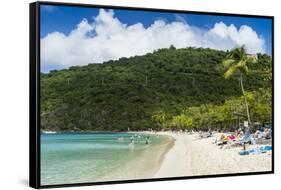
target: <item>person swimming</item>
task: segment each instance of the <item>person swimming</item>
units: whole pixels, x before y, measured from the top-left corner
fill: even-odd
[[[134,143],[134,136],[131,136],[130,139],[130,143]]]
[[[149,144],[151,142],[149,141],[150,137],[148,135],[146,138],[145,144]]]

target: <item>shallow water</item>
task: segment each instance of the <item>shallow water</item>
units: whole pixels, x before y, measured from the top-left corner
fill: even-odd
[[[134,134],[130,133],[58,133],[56,134],[41,134],[41,185],[67,184],[76,183],[81,183],[101,181],[102,180],[107,179],[111,181],[116,179],[120,180],[120,177],[113,175],[115,170],[121,171],[120,168],[126,168],[126,164],[142,156],[144,152],[156,150],[153,147],[159,146],[169,140],[168,137],[143,134],[140,134],[133,146],[129,145],[130,139]],[[150,144],[146,146],[145,141],[148,135],[150,139]],[[125,174],[128,171],[124,171]]]

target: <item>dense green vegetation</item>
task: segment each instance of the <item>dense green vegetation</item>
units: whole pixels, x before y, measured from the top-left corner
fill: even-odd
[[[52,71],[46,74],[41,73],[41,127],[45,130],[65,131],[69,130],[80,131],[84,130],[123,131],[129,128],[133,130],[162,129],[198,129],[234,127],[237,119],[233,112],[247,114],[239,80],[240,75],[234,73],[228,78],[223,77],[226,69],[222,61],[229,56],[229,52],[219,51],[210,49],[194,48],[176,49],[172,46],[167,49],[162,49],[145,55],[128,58],[121,58],[116,61],[109,61],[102,64],[90,64],[86,66],[76,67],[58,71]],[[257,123],[271,122],[272,82],[271,70],[272,66],[271,57],[266,55],[258,55],[257,61],[247,63],[248,72],[243,77],[245,94],[247,98],[252,122]]]

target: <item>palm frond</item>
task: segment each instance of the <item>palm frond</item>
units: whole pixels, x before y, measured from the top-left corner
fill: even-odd
[[[223,62],[222,62],[224,67],[227,68],[231,66],[235,61],[234,59],[230,58],[223,60]]]
[[[230,67],[225,71],[224,76],[226,79],[227,79],[236,72],[239,66],[235,65]]]
[[[245,46],[241,46],[243,47],[236,48],[230,51],[228,55],[226,57],[222,62],[224,66],[227,70],[225,71],[224,76],[226,78],[228,78],[238,70],[242,73],[245,74],[247,74],[249,69],[248,68],[247,64],[249,63],[253,63],[257,62],[257,58],[252,56],[248,56],[246,52]]]

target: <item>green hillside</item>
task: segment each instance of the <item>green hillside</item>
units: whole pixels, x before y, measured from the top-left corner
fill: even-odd
[[[239,82],[235,76],[225,80],[223,75],[224,69],[222,61],[228,53],[210,49],[194,48],[176,49],[172,46],[168,49],[162,49],[145,55],[128,58],[122,58],[116,61],[109,61],[102,64],[90,64],[86,66],[76,67],[58,71],[52,71],[47,74],[41,73],[41,129],[48,130],[66,131],[71,130],[79,131],[86,130],[115,131],[134,130],[170,128],[191,128],[224,127],[235,124],[235,118],[231,114],[232,110],[244,113],[241,90]],[[271,57],[264,55],[258,55],[258,62],[249,66],[249,72],[245,79],[244,87],[249,98],[250,111],[255,122],[271,122]]]

